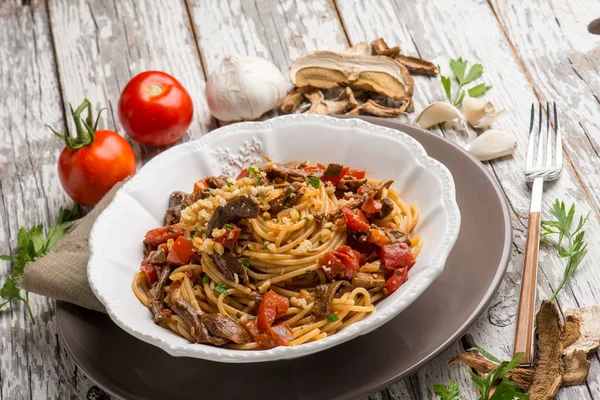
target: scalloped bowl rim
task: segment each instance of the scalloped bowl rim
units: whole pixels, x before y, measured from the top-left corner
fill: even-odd
[[[176,145],[154,157],[118,190],[112,201],[96,220],[91,230],[89,238],[90,257],[88,262],[87,275],[90,286],[94,294],[105,307],[110,318],[122,329],[139,339],[162,349],[173,356],[200,358],[219,362],[244,363],[271,361],[296,358],[324,350],[370,332],[389,321],[413,303],[441,273],[458,236],[461,217],[456,198],[454,181],[450,172],[442,163],[428,156],[422,145],[404,132],[398,130],[372,124],[360,119],[339,119],[325,116],[296,114],[282,116],[259,122],[241,122],[215,129],[196,140]],[[425,168],[433,170],[442,187],[442,201],[447,220],[446,231],[426,272],[421,274],[418,286],[406,296],[396,300],[385,312],[378,310],[366,318],[347,327],[336,334],[317,341],[290,347],[278,347],[266,350],[253,350],[247,351],[226,349],[202,344],[176,344],[172,341],[155,337],[131,325],[118,306],[118,299],[106,292],[102,285],[101,271],[105,262],[95,250],[96,244],[110,214],[117,212],[126,193],[147,177],[148,166],[159,164],[175,157],[179,153],[201,149],[217,136],[221,137],[236,132],[245,132],[250,133],[257,130],[276,129],[282,125],[316,123],[326,126],[356,128],[371,134],[390,137],[410,148],[415,156],[414,162]],[[182,339],[176,335],[172,334],[173,338]]]

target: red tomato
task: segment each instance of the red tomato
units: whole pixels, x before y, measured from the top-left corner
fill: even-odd
[[[170,239],[174,239],[185,234],[185,230],[178,225],[171,225],[159,228],[151,230],[146,233],[145,238],[149,245],[155,247],[163,243],[165,243]]]
[[[93,206],[117,183],[134,174],[136,170],[136,163],[135,156],[131,147],[125,139],[115,132],[107,130],[96,130],[98,118],[94,124],[92,120],[91,103],[87,99],[72,113],[76,128],[77,137],[73,138],[67,135],[63,135],[51,128],[55,135],[65,142],[66,146],[62,151],[58,160],[58,173],[61,184],[68,195],[77,203],[87,206]],[[80,115],[87,109],[87,114],[86,120]]]
[[[379,213],[382,207],[382,203],[381,202],[374,199],[374,194],[371,194],[363,204],[361,207],[361,210],[368,213],[372,214]]]
[[[157,71],[146,71],[137,75],[129,81],[123,90],[119,99],[118,110],[119,118],[126,132],[134,140],[141,143],[154,146],[162,146],[174,143],[184,135],[191,123],[193,115],[193,104],[190,96],[186,89],[173,77],[163,72]]]
[[[403,269],[398,269],[394,271],[391,277],[387,279],[385,284],[385,288],[390,295],[397,290],[402,284],[408,280],[408,268],[401,268]]]
[[[328,252],[318,261],[325,274],[329,280],[333,280],[344,270],[345,266],[343,262],[332,252]]]
[[[151,285],[158,280],[158,275],[155,266],[148,261],[149,260],[144,259],[141,263],[140,270],[142,272],[145,274],[149,285]]]
[[[195,182],[193,190],[193,193],[197,199],[198,195],[199,196],[203,189],[207,189],[209,187],[207,179],[202,179]]]
[[[227,229],[225,233],[219,237],[213,238],[214,241],[220,243],[225,247],[230,249],[234,248],[239,236],[241,229],[239,228],[233,228],[231,229]]]
[[[347,175],[351,176],[357,179],[364,179],[366,175],[366,171],[362,170],[354,170],[352,169],[347,172]]]
[[[250,319],[242,323],[242,327],[246,330],[252,339],[254,341],[256,337],[260,335],[260,331],[258,329],[256,319],[252,319],[251,321]]]
[[[366,218],[362,212],[357,209],[355,213],[350,209],[346,207],[342,206],[341,208],[345,218],[348,228],[355,231],[360,232],[367,232],[369,229],[369,224]]]
[[[291,329],[285,321],[284,323],[274,326],[269,329],[269,333],[274,341],[275,341],[276,345],[283,346],[287,346],[293,338],[293,333]]]
[[[193,246],[192,242],[188,239],[184,238],[183,236],[179,236],[175,241],[171,249],[168,254],[167,259],[167,263],[169,264],[181,266],[182,265],[188,264],[193,255]]]
[[[410,269],[416,262],[416,261],[410,247],[404,242],[398,242],[400,243],[389,244],[381,247],[380,254],[380,259],[388,269],[396,269],[405,268]]]
[[[236,178],[236,180],[242,179],[242,178],[246,177],[248,172],[248,168],[244,168],[238,175]]]
[[[370,231],[370,235],[367,240],[367,242],[375,244],[381,247],[389,244],[389,239],[385,234],[385,233],[378,229],[371,229]]]
[[[259,331],[263,332],[268,331],[277,316],[285,314],[289,308],[289,300],[285,297],[278,294],[270,289],[264,297],[259,309],[257,320],[257,324]]]
[[[361,261],[361,256],[364,258],[360,253],[352,249],[348,246],[343,246],[334,251],[334,255],[342,261],[344,265],[343,278],[349,280],[351,280],[358,271],[360,267]]]

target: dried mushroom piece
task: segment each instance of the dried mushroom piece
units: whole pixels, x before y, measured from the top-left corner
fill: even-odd
[[[308,110],[308,114],[318,114],[325,115],[342,114],[349,110],[358,106],[358,104],[350,88],[345,88],[336,100],[325,100],[323,93],[319,90],[313,90],[304,94],[304,97],[312,104]]]
[[[585,382],[589,373],[591,364],[588,360],[585,352],[581,350],[574,350],[574,351],[563,357],[564,372],[562,377],[561,386],[567,386],[581,384]]]
[[[406,67],[410,73],[416,74],[431,75],[437,75],[439,72],[436,65],[426,60],[420,58],[398,54],[394,58]]]
[[[368,43],[366,42],[360,42],[344,51],[345,54],[358,55],[371,55],[371,48],[370,48]]]
[[[562,326],[559,314],[554,303],[547,301],[543,301],[539,310],[536,316],[536,343],[537,357],[534,370],[532,384],[529,390],[530,400],[545,400],[552,399],[559,390],[564,370],[562,360],[563,347],[562,340]]]
[[[320,89],[331,89],[345,87],[368,90],[381,94],[396,100],[408,100],[413,96],[414,80],[406,68],[400,63],[392,58],[338,53],[323,51],[317,51],[305,55],[295,60],[290,67],[290,80],[297,87],[311,86]]]
[[[594,351],[600,347],[600,305],[593,305],[593,306],[569,310],[565,311],[565,318],[566,322],[578,326],[578,335],[573,343],[569,343],[568,347],[564,348],[564,354],[566,355],[576,350],[584,351],[587,354]],[[576,336],[572,334],[571,340]]]
[[[378,38],[371,42],[371,51],[373,55],[377,55],[386,56],[393,58],[400,54],[401,49],[397,46],[390,48],[384,40],[383,38]]]
[[[467,352],[458,355],[448,361],[448,365],[452,366],[460,362],[475,370],[480,374],[486,374],[490,372],[499,365],[492,361],[487,359],[480,355],[472,352]],[[533,370],[521,368],[517,368],[510,371],[506,376],[514,380],[521,389],[527,390],[531,385],[533,378]]]
[[[393,108],[384,106],[380,104],[375,100],[369,99],[364,103],[348,112],[347,115],[372,115],[387,118],[396,117],[402,114],[406,114],[406,110],[409,105],[410,101],[405,102],[401,107],[397,108]]]
[[[282,112],[287,114],[292,113],[296,110],[305,99],[304,94],[312,88],[305,87],[301,88],[293,87],[284,98],[280,109]]]

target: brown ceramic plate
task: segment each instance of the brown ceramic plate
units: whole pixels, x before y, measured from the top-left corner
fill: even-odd
[[[250,364],[224,364],[198,359],[172,357],[162,350],[137,339],[118,327],[106,315],[57,301],[57,319],[60,333],[67,349],[78,366],[101,387],[114,396],[129,399],[340,399],[357,398],[381,390],[415,371],[458,339],[480,315],[496,292],[509,261],[511,238],[511,226],[508,208],[500,189],[484,167],[460,148],[433,134],[405,124],[374,118],[363,118],[369,122],[401,130],[420,142],[430,156],[444,163],[454,175],[457,196],[462,218],[460,235],[441,275],[416,301],[398,316],[373,332],[322,352],[293,360]]]

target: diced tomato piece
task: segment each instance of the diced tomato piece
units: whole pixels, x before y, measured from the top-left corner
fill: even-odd
[[[352,249],[348,246],[342,246],[333,252],[344,264],[343,279],[351,280],[358,271],[360,267],[361,263],[361,254],[355,250]],[[364,259],[364,255],[362,258]]]
[[[402,268],[400,269],[394,270],[392,276],[386,280],[385,287],[389,295],[397,290],[402,284],[408,280],[408,268]]]
[[[286,322],[275,326],[273,326],[269,329],[269,333],[277,345],[282,346],[287,346],[293,338],[293,333],[291,329]]]
[[[157,281],[158,279],[158,275],[155,266],[148,261],[149,260],[144,259],[141,263],[140,270],[142,272],[145,274],[149,285],[151,285]]]
[[[161,244],[166,242],[170,239],[174,239],[185,234],[185,229],[184,229],[178,225],[170,225],[164,227],[158,228],[151,230],[146,233],[145,238],[149,245],[156,247]]]
[[[345,266],[343,262],[332,252],[328,252],[318,261],[325,274],[329,280],[333,280],[344,270]]]
[[[374,199],[374,194],[371,194],[363,204],[361,207],[361,210],[367,213],[374,214],[379,213],[382,207],[382,203],[381,202]]]
[[[405,268],[409,269],[417,262],[410,247],[405,242],[397,242],[399,243],[389,244],[381,247],[380,254],[380,259],[388,269],[396,269]]]
[[[241,229],[239,228],[230,228],[232,229],[227,229],[225,233],[219,237],[213,238],[214,241],[220,243],[225,247],[230,249],[234,248],[239,236]]]
[[[346,207],[342,206],[341,209],[344,215],[348,228],[355,231],[360,232],[367,232],[369,229],[369,224],[365,216],[360,210],[356,210],[356,212],[354,212],[350,209]]]
[[[367,242],[375,244],[381,247],[389,244],[390,242],[389,238],[385,234],[384,232],[378,229],[371,229],[369,239],[368,237]]]
[[[209,187],[208,180],[206,179],[202,179],[197,181],[194,183],[193,193],[195,196],[197,198],[203,190],[208,188]]]
[[[170,293],[174,293],[177,289],[181,287],[182,283],[181,279],[176,281],[173,281],[169,286],[169,291]]]
[[[271,332],[266,332],[262,334],[261,334],[254,338],[254,341],[264,347],[269,349],[272,348],[277,347],[277,344],[275,340],[270,333]]]
[[[236,178],[236,180],[242,179],[243,178],[247,176],[248,172],[248,168],[244,168]]]
[[[362,170],[356,170],[350,169],[347,173],[346,175],[351,176],[357,179],[364,179],[366,175],[366,171]]]
[[[189,240],[180,235],[176,240],[168,254],[167,259],[167,264],[178,265],[183,265],[188,264],[193,255],[193,243]]]
[[[260,331],[258,330],[256,318],[251,320],[250,319],[242,323],[242,327],[246,330],[252,339],[254,341],[256,337],[260,335]]]
[[[276,317],[285,314],[289,308],[289,299],[278,294],[270,289],[264,297],[259,309],[257,320],[257,325],[260,332],[264,332],[268,330],[274,322]]]

